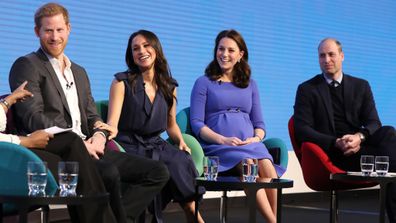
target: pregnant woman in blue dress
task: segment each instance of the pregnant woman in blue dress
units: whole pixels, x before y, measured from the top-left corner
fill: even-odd
[[[129,39],[125,57],[128,68],[125,72],[117,73],[112,83],[110,92],[108,124],[114,128],[118,128],[116,140],[125,149],[127,153],[140,155],[164,162],[167,166],[170,174],[170,180],[161,193],[163,208],[171,200],[179,202],[185,212],[188,222],[193,222],[195,210],[195,179],[198,174],[190,155],[190,150],[184,141],[176,120],[176,91],[177,83],[171,76],[168,65],[159,40],[155,34],[146,30],[139,30],[131,35]],[[176,145],[171,145],[161,138],[160,134],[165,131]],[[161,221],[160,217],[156,216],[157,223]],[[199,215],[199,223],[204,221]]]
[[[191,98],[190,118],[192,130],[199,139],[206,156],[218,156],[220,160],[219,173],[225,175],[241,175],[241,161],[245,158],[255,158],[259,160],[259,178],[276,178],[286,172],[283,168],[275,164],[265,145],[261,142],[265,136],[265,126],[263,121],[257,85],[255,81],[250,78],[251,71],[248,62],[248,51],[245,42],[240,34],[234,30],[224,30],[218,34],[215,44],[213,61],[209,64],[205,71],[205,75],[197,79],[192,91]],[[258,190],[257,197],[258,209],[268,222],[276,222],[276,191],[272,189]]]

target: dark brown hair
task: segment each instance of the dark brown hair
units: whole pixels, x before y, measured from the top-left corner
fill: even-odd
[[[238,87],[242,88],[246,88],[249,84],[251,73],[250,67],[248,63],[248,50],[245,42],[241,34],[236,31],[232,29],[230,30],[224,30],[219,33],[216,38],[215,43],[213,60],[209,64],[205,70],[205,75],[209,77],[209,79],[214,80],[218,80],[222,76],[222,72],[221,68],[218,63],[216,56],[217,51],[219,43],[222,39],[226,37],[231,39],[235,41],[239,48],[239,50],[244,51],[243,56],[240,61],[234,65],[233,72],[233,84]]]
[[[132,41],[136,36],[141,35],[146,38],[149,44],[152,46],[156,53],[156,58],[154,62],[154,73],[155,71],[154,79],[157,86],[164,96],[169,108],[168,113],[173,105],[174,96],[173,91],[175,86],[175,82],[172,77],[169,67],[168,63],[164,55],[161,44],[157,36],[152,32],[145,30],[139,30],[139,31],[132,33],[129,38],[127,47],[125,55],[125,60],[128,67],[128,79],[133,89],[135,89],[136,81],[137,77],[142,74],[137,64],[135,64],[132,49],[133,51]]]

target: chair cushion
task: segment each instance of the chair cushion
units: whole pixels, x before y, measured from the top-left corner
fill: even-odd
[[[111,140],[107,142],[106,147],[108,149],[118,152],[125,152],[125,151],[122,147],[122,146],[118,144],[115,140]]]

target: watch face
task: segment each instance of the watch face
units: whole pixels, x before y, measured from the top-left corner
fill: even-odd
[[[365,139],[365,138],[364,134],[360,133],[360,135],[359,133],[361,141],[364,141]]]

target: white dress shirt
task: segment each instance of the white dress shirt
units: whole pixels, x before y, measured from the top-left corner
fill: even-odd
[[[71,115],[73,126],[72,131],[79,135],[83,140],[87,137],[82,133],[81,126],[81,113],[80,113],[78,97],[76,86],[71,68],[71,63],[69,59],[66,55],[63,55],[64,61],[60,61],[52,56],[45,53],[49,60],[56,74],[61,85],[66,98]],[[61,64],[62,62],[65,66],[63,74],[61,68]]]

